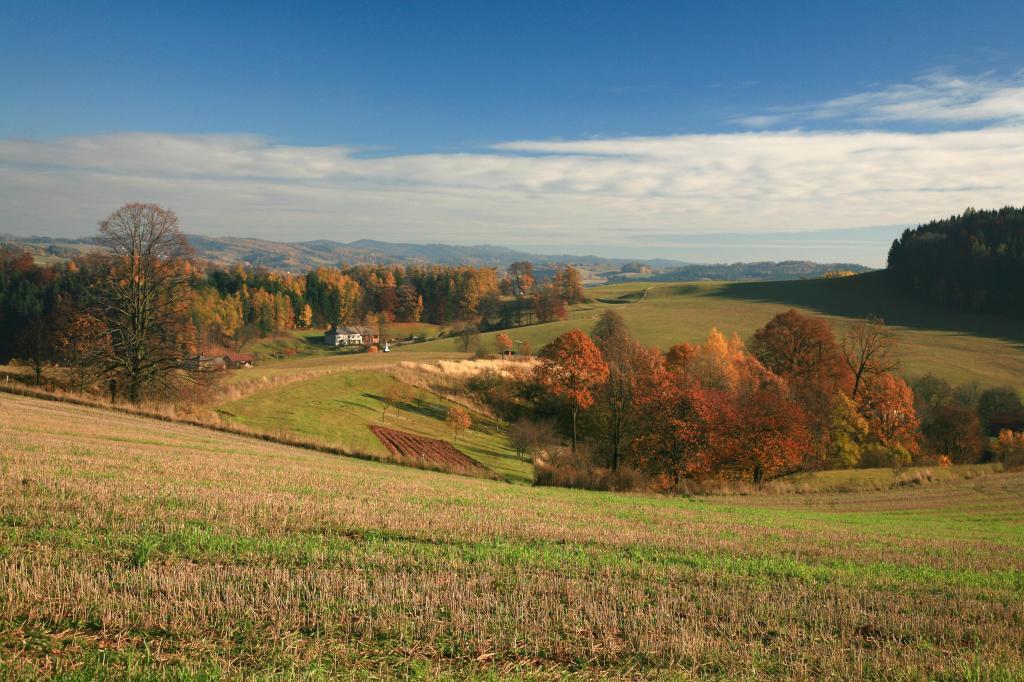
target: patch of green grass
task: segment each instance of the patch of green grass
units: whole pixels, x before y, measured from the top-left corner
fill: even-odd
[[[389,452],[368,427],[375,424],[453,442],[453,434],[445,421],[450,402],[423,389],[412,389],[412,400],[398,407],[390,407],[385,411],[385,397],[396,380],[387,373],[353,370],[307,380],[261,392],[217,406],[220,414],[227,419],[264,431],[281,431],[319,439],[355,450],[386,457]],[[460,434],[455,444],[459,450],[509,480],[530,481],[531,465],[518,459],[501,430],[494,427],[487,418],[477,414],[474,427]]]
[[[713,326],[727,335],[735,333],[746,339],[776,314],[791,308],[826,317],[839,335],[853,319],[873,315],[883,318],[895,330],[899,343],[897,354],[903,375],[912,376],[932,372],[954,383],[976,380],[985,385],[1013,385],[1024,388],[1024,325],[1011,318],[965,313],[922,303],[898,291],[890,290],[881,279],[881,272],[843,278],[776,282],[725,283],[719,282],[679,283],[634,282],[587,289],[592,302],[573,307],[567,320],[518,328],[508,332],[514,339],[528,341],[535,352],[559,334],[579,327],[587,332],[604,310],[611,308],[622,315],[639,341],[665,349],[676,343],[703,341]],[[455,339],[441,339],[408,348],[415,352],[452,352],[460,349]],[[496,332],[482,335],[483,345],[494,352]]]

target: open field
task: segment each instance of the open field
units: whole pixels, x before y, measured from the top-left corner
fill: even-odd
[[[416,347],[420,344],[403,347],[391,353],[373,353],[365,352],[343,353],[315,352],[282,359],[262,359],[252,368],[227,372],[222,378],[225,386],[249,384],[254,381],[272,381],[353,369],[380,370],[410,360],[419,361],[441,359],[466,359],[469,354],[458,352],[443,352],[431,353],[427,356],[410,353],[409,349]]]
[[[878,272],[854,277],[780,282],[722,283],[630,283],[587,289],[593,303],[574,307],[568,320],[514,329],[508,333],[515,339],[528,341],[535,352],[560,333],[579,327],[587,331],[604,309],[610,307],[622,314],[640,341],[666,349],[674,343],[702,341],[713,326],[728,334],[737,333],[745,339],[777,313],[792,307],[803,311],[826,316],[839,334],[850,319],[875,314],[894,327],[900,343],[901,372],[908,376],[932,372],[955,383],[976,380],[987,386],[1009,384],[1024,388],[1024,324],[1018,319],[969,314],[925,304],[883,286]],[[457,340],[441,339],[408,347],[410,351],[437,353],[457,350]],[[481,336],[486,347],[494,351],[493,333]]]
[[[372,426],[371,430],[397,458],[416,460],[438,465],[438,469],[449,470],[461,467],[470,470],[481,469],[481,465],[465,455],[446,440],[435,439],[381,426]]]
[[[234,676],[593,676],[751,678],[1020,679],[1024,665],[1024,474],[990,474],[963,481],[869,493],[705,498],[667,498],[526,487],[336,457],[95,409],[0,395],[0,677],[98,678],[117,675]]]
[[[216,409],[223,419],[266,432],[281,432],[311,437],[383,457],[389,454],[387,449],[370,430],[371,425],[380,425],[438,439],[452,440],[453,434],[444,421],[451,402],[423,388],[411,388],[411,399],[399,408],[384,409],[388,392],[398,381],[392,376],[378,370],[361,369],[361,362],[376,359],[383,354],[363,354],[344,361],[336,360],[336,372],[258,391],[243,398],[217,404]],[[480,414],[475,414],[473,427],[459,435],[458,449],[500,476],[513,480],[528,481],[531,477],[531,465],[516,457],[499,425]],[[392,361],[402,356],[395,354],[388,360]]]

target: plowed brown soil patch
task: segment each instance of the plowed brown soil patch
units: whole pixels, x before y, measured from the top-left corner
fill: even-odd
[[[403,458],[412,459],[426,463],[441,466],[447,469],[453,468],[462,468],[468,470],[480,470],[484,467],[457,449],[449,442],[374,425],[370,425],[370,429],[394,455]]]

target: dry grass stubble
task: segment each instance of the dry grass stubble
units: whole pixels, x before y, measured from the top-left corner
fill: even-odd
[[[29,677],[42,673],[122,674],[129,670],[219,674],[325,675],[476,674],[655,676],[668,669],[689,677],[1013,677],[1024,673],[1023,474],[1005,474],[923,490],[878,492],[855,499],[841,495],[700,500],[534,489],[317,454],[269,443],[89,408],[0,395],[0,674]]]

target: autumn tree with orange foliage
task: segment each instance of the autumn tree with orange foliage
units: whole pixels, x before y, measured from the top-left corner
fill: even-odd
[[[582,277],[580,271],[571,266],[567,265],[556,271],[552,281],[553,284],[560,293],[562,299],[570,305],[580,303],[585,300],[585,296]]]
[[[541,351],[541,360],[535,371],[536,379],[554,394],[567,402],[571,414],[572,432],[572,452],[576,452],[578,437],[578,418],[580,411],[591,406],[594,401],[593,390],[608,378],[608,367],[599,350],[586,334],[577,329],[558,336]]]
[[[637,396],[637,422],[635,436],[628,445],[631,459],[651,473],[667,476],[677,486],[682,478],[708,468],[703,461],[708,449],[708,423],[710,415],[704,392],[682,380],[678,371],[661,362],[644,381],[643,390]]]
[[[853,373],[847,364],[841,348],[827,322],[823,318],[805,315],[792,309],[777,315],[754,334],[750,347],[751,352],[762,364],[784,380],[811,406],[818,402],[822,396],[828,398],[841,391],[847,393],[852,391]]]
[[[111,342],[107,327],[103,321],[88,312],[83,312],[74,315],[63,328],[58,338],[59,358],[70,367],[70,381],[73,388],[80,392],[84,392],[95,384],[101,378],[101,372],[107,358],[111,356]]]
[[[504,292],[513,296],[519,297],[527,295],[534,288],[535,280],[534,271],[532,263],[525,261],[518,261],[510,264],[507,270],[507,276],[501,283],[501,288]]]
[[[459,433],[469,428],[472,424],[472,419],[469,413],[465,409],[458,406],[453,406],[448,409],[446,418],[446,422],[453,431],[455,441],[457,442]]]
[[[506,333],[498,333],[495,338],[495,341],[498,352],[503,356],[512,351],[513,345],[513,340]]]
[[[810,439],[806,424],[806,414],[791,396],[784,381],[748,352],[738,336],[727,341],[717,329],[712,329],[705,344],[696,348],[683,368],[683,375],[700,390],[707,427],[707,446],[702,461],[703,473],[759,481],[799,468],[810,452]]]
[[[557,319],[564,319],[568,316],[561,290],[554,284],[550,283],[539,290],[534,298],[534,306],[538,321],[544,323],[553,321]]]
[[[707,472],[720,476],[757,482],[800,470],[805,460],[811,453],[811,437],[806,425],[806,415],[802,409],[788,394],[784,382],[766,371],[763,375],[751,377],[734,391],[711,391],[708,395],[710,417],[708,435]]]
[[[750,345],[751,352],[762,364],[785,382],[793,396],[803,409],[808,428],[818,451],[822,456],[818,464],[823,466],[830,460],[824,454],[830,449],[831,433],[837,401],[853,391],[854,375],[828,323],[823,318],[806,315],[792,309],[776,316],[755,333]]]
[[[863,383],[857,398],[858,409],[867,421],[871,435],[887,448],[901,448],[911,454],[916,454],[919,450],[919,421],[915,411],[913,391],[905,381],[888,373],[869,375]]]

